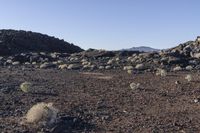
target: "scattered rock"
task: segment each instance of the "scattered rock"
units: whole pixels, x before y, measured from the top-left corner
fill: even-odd
[[[77,64],[70,64],[67,68],[71,70],[76,70],[81,68],[81,66]]]
[[[176,81],[175,84],[178,84],[176,85],[180,84],[180,81]]]
[[[134,67],[139,70],[144,70],[145,68],[144,64],[138,64]]]
[[[180,66],[176,66],[178,67],[173,68],[173,71],[182,71],[183,70]]]
[[[124,68],[122,69],[127,70],[133,70],[135,68],[132,66],[124,66]]]
[[[19,65],[21,63],[17,61],[16,61],[11,64],[13,65]]]
[[[101,70],[105,69],[105,67],[103,66],[99,66],[100,71]]]
[[[55,65],[50,63],[44,63],[40,65],[40,68],[43,69],[51,68],[55,67]]]
[[[193,67],[190,65],[185,68],[185,69],[189,71],[193,70]]]
[[[59,65],[58,68],[61,69],[67,69],[68,67],[68,65],[66,64],[62,64],[64,65]]]
[[[200,53],[195,53],[195,55],[194,53],[192,57],[197,58],[199,59],[200,57]]]
[[[110,68],[111,70],[111,66],[105,66],[105,69],[109,70]]]

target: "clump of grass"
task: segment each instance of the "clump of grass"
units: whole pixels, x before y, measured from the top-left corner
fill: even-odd
[[[26,117],[26,123],[32,123],[37,124],[50,125],[56,122],[57,118],[58,109],[54,108],[52,103],[47,103],[41,102],[43,103],[39,103],[31,107],[29,111],[27,112]]]
[[[130,86],[131,89],[135,90],[140,88],[140,83],[131,83]]]
[[[128,75],[129,74],[133,74],[133,70],[127,70]]]
[[[158,69],[156,73],[157,76],[162,76],[163,77],[167,76],[167,71],[163,69]]]
[[[192,77],[189,73],[185,78],[188,82],[191,82],[192,81]]]
[[[29,92],[32,85],[33,84],[29,82],[25,82],[21,84],[20,87],[20,88],[23,92],[28,93]]]

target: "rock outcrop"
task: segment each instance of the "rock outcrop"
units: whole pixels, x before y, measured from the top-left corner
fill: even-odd
[[[9,30],[0,30],[0,55],[11,55],[20,53],[25,52],[50,52],[69,53],[75,53],[83,51],[80,47],[74,45],[54,37],[51,37],[47,35],[42,34],[29,31],[25,31]]]

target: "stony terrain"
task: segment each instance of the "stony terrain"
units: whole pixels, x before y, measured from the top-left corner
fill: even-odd
[[[50,68],[65,69],[88,70],[101,70],[118,69],[122,70],[127,68],[136,71],[140,70],[147,71],[151,71],[151,72],[155,71],[159,68],[166,69],[167,71],[194,70],[200,70],[200,44],[195,41],[189,41],[178,46],[164,51],[158,52],[152,52],[148,53],[133,51],[109,51],[89,49],[89,50],[81,52],[77,52],[73,54],[68,53],[54,52],[22,52],[5,56],[0,56],[0,66],[5,67],[13,67],[17,66],[24,65],[28,67],[41,68]]]
[[[50,131],[54,133],[61,132],[114,132],[118,133],[123,132],[145,132],[169,132],[192,133],[200,131],[200,116],[199,97],[200,93],[199,89],[200,85],[199,83],[200,79],[198,73],[188,72],[168,73],[168,76],[164,77],[156,76],[152,73],[145,73],[130,75],[124,71],[112,70],[88,72],[84,72],[65,70],[43,69],[35,69],[25,68],[27,69],[17,68],[9,69],[1,68],[0,75],[1,90],[0,91],[0,99],[1,103],[0,110],[0,129],[2,133],[7,132],[15,133],[44,131],[46,129],[38,129],[31,125],[21,125],[22,118],[33,104],[40,102],[53,102],[60,111],[59,114],[59,118],[61,122],[55,125],[55,130]],[[33,82],[33,93],[24,93],[19,89],[19,85],[25,81]],[[133,90],[129,85],[133,82],[139,83],[141,84],[140,88]],[[184,79],[187,73],[191,73],[194,79],[191,83]],[[179,84],[174,83],[179,80]]]
[[[146,53],[134,51],[107,51],[90,49],[86,51],[73,52],[43,51],[29,51],[14,53],[7,55],[1,55],[0,60],[0,132],[5,133],[34,133],[38,132],[51,133],[95,132],[102,133],[106,132],[111,133],[130,133],[134,132],[143,133],[160,133],[165,132],[196,133],[200,132],[200,90],[200,79],[199,75],[200,63],[200,46],[198,41],[189,41],[178,46],[161,52]],[[56,123],[50,127],[38,127],[34,124],[23,124],[24,117],[29,109],[35,104],[40,102],[53,102],[55,106],[59,111]],[[27,93],[20,90],[20,84],[24,82],[32,82],[31,91]]]

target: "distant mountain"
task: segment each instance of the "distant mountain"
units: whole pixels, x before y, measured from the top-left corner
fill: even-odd
[[[156,52],[160,51],[160,49],[156,49],[149,47],[145,46],[141,46],[139,47],[134,47],[127,49],[122,49],[122,51],[134,51],[147,52]]]

